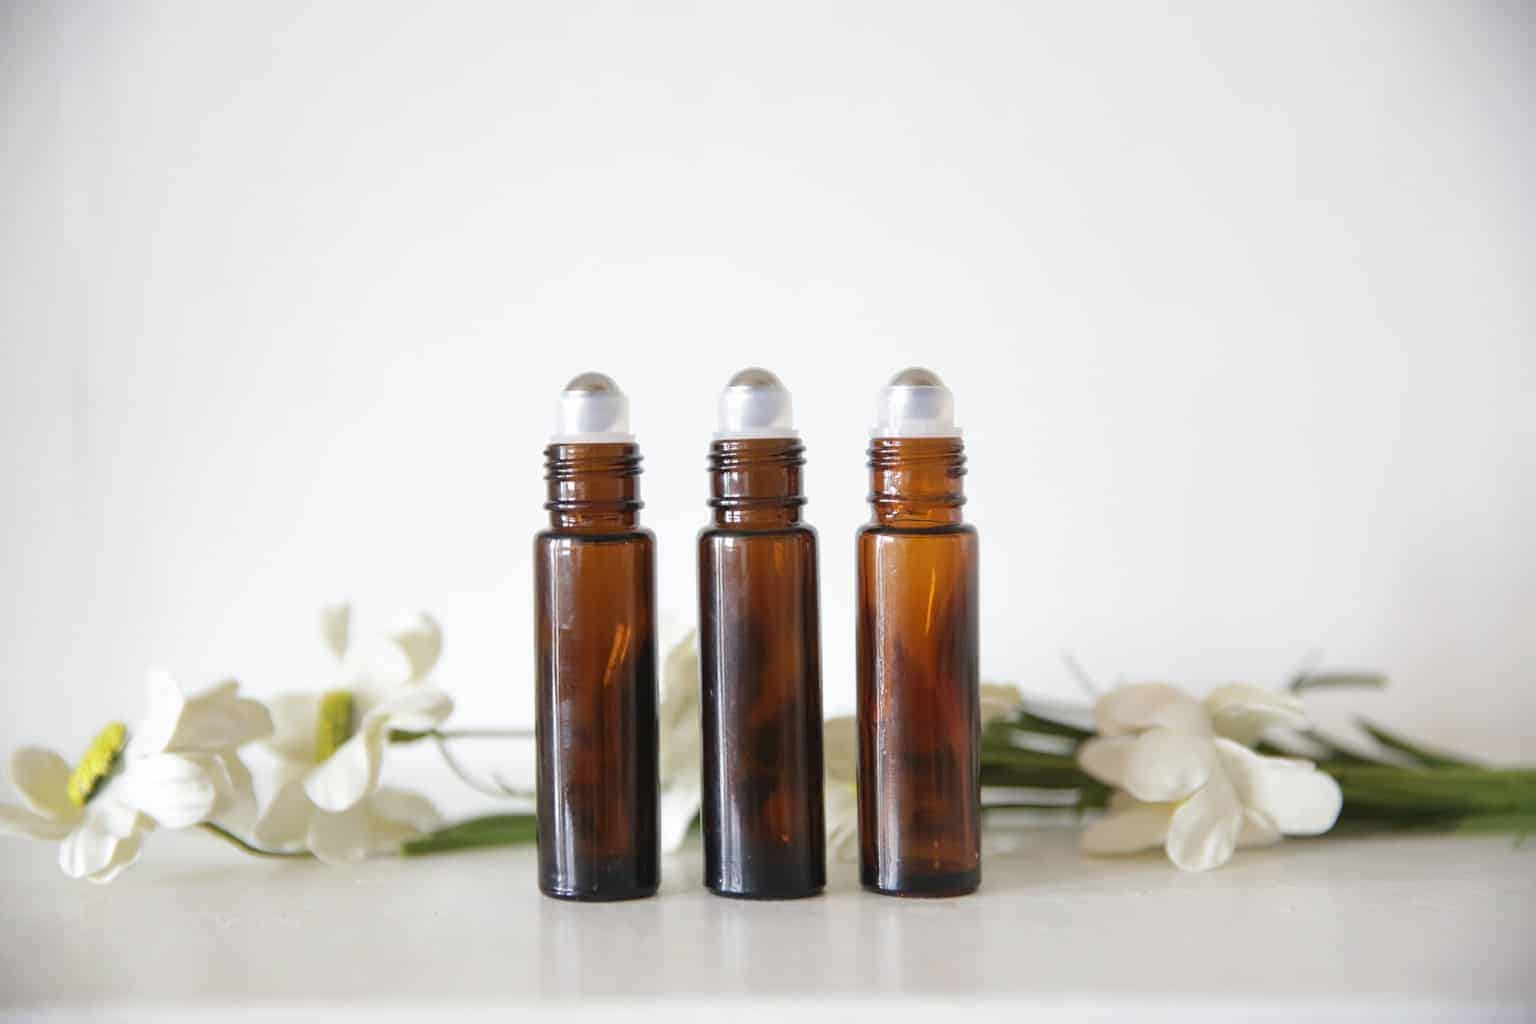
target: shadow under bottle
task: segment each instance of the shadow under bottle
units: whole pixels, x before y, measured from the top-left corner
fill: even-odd
[[[818,894],[825,885],[825,855],[817,556],[816,532],[800,519],[803,446],[795,438],[757,438],[714,441],[710,458],[714,522],[699,537],[699,573],[703,758],[703,826],[706,886],[719,895],[758,899],[796,898]]]
[[[546,450],[550,527],[535,538],[536,706],[539,885],[551,897],[596,901],[628,899],[653,895],[659,886],[657,685],[654,625],[654,541],[651,532],[638,526],[639,449],[629,443],[553,444]]]
[[[858,791],[862,885],[883,894],[946,897],[973,892],[980,884],[979,701],[978,656],[978,540],[974,528],[962,522],[964,455],[959,439],[945,438],[875,438],[869,450],[874,518],[858,533]]]

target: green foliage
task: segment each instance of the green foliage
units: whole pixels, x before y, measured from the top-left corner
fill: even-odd
[[[479,847],[513,845],[532,842],[536,839],[536,817],[530,814],[497,814],[471,819],[449,826],[427,836],[405,842],[401,847],[402,856],[412,856]]]
[[[1318,750],[1317,765],[1338,780],[1344,801],[1340,819],[1332,834],[1344,835],[1414,833],[1471,834],[1504,833],[1522,835],[1536,830],[1536,769],[1485,767],[1461,756],[1431,748],[1362,719],[1359,727],[1393,758],[1356,753],[1323,734],[1310,730],[1300,734]],[[1092,734],[1081,728],[1025,710],[1009,722],[993,722],[983,733],[981,756],[982,786],[1051,790],[1062,795],[1066,807],[1082,810],[1106,805],[1110,791],[1079,768],[1073,753],[1038,749],[1070,741],[1073,749]],[[1367,674],[1304,676],[1290,688],[1383,686],[1385,677]],[[1292,756],[1288,750],[1262,740],[1256,750],[1270,756]]]

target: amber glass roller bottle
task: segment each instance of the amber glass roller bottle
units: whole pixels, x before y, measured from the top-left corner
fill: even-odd
[[[801,520],[803,447],[793,427],[790,394],[773,374],[753,367],[734,376],[721,396],[719,428],[709,454],[713,524],[701,532],[699,546],[703,792],[702,813],[706,886],[718,895],[773,900],[811,896],[825,885],[825,851],[816,533]]]
[[[959,430],[954,426],[953,397],[935,373],[914,367],[897,374],[881,394],[878,420],[869,448],[873,520],[860,530],[857,543],[858,607],[857,643],[858,787],[861,881],[867,889],[900,896],[954,896],[974,891],[980,884],[978,613],[978,539],[974,528],[962,522],[964,455]]]
[[[551,897],[593,901],[621,900],[652,895],[659,885],[657,684],[654,624],[654,540],[638,523],[640,454],[628,427],[628,401],[610,378],[589,372],[573,379],[562,394],[557,432],[545,452],[550,526],[534,540],[538,853],[540,889]]]

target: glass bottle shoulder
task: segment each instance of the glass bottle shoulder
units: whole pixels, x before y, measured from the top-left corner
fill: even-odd
[[[808,523],[800,522],[792,524],[783,524],[768,526],[730,525],[710,524],[702,528],[698,535],[701,540],[712,536],[755,537],[759,536],[766,537],[804,536],[814,539],[817,535],[816,529]]]
[[[559,543],[606,545],[640,544],[654,546],[654,532],[640,525],[617,530],[603,530],[546,528],[536,533],[534,541],[536,549]]]
[[[867,522],[858,529],[857,536],[861,538],[867,536],[879,537],[888,536],[927,536],[931,537],[950,536],[975,538],[978,534],[976,527],[969,523],[945,523],[928,525],[920,524],[895,524],[875,522]]]

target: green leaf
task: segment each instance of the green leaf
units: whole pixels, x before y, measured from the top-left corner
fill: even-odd
[[[1387,764],[1378,758],[1373,758],[1360,755],[1343,746],[1335,740],[1316,730],[1309,729],[1300,733],[1304,738],[1322,747],[1325,751],[1324,755],[1317,759],[1320,763],[1329,764],[1333,763],[1369,766]]]
[[[1006,726],[1000,734],[993,733],[984,738],[981,752],[980,781],[983,786],[1066,790],[1076,793],[1078,807],[1101,807],[1108,803],[1109,789],[1085,773],[1071,755],[1056,754],[1018,748],[1008,742]]]
[[[521,845],[536,840],[536,816],[528,814],[501,814],[482,817],[448,826],[429,835],[402,843],[402,856],[415,856],[461,849],[492,846]]]
[[[1424,815],[1394,818],[1368,817],[1342,818],[1327,835],[1336,836],[1419,833],[1476,835],[1497,834],[1510,834],[1520,837],[1536,832],[1536,812],[1512,812],[1460,815]]]
[[[1344,798],[1343,817],[1392,819],[1536,812],[1536,769],[1494,769],[1475,767],[1412,768],[1383,765],[1362,765],[1325,762],[1319,766],[1339,782]]]
[[[388,742],[398,744],[412,743],[432,736],[432,731],[414,731],[391,729],[388,734]]]
[[[1385,688],[1388,681],[1385,675],[1367,672],[1353,673],[1315,673],[1303,672],[1292,678],[1288,688],[1293,692],[1299,693],[1318,689]]]
[[[1023,710],[1005,724],[1024,731],[1083,740],[1094,735],[1095,731],[1030,711]]]
[[[1474,767],[1477,763],[1448,753],[1436,751],[1421,746],[1383,728],[1363,718],[1357,718],[1357,724],[1378,743],[1387,748],[1403,754],[1428,767]]]

